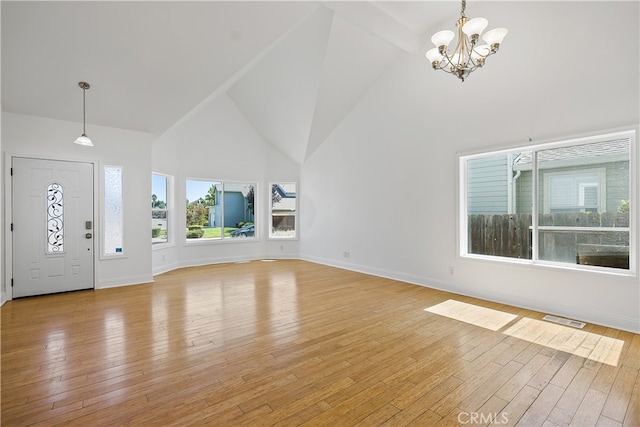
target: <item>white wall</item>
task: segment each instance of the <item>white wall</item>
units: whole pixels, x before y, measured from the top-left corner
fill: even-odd
[[[526,137],[532,137],[534,142],[553,137],[562,138],[627,126],[637,126],[640,115],[638,71],[638,37],[628,37],[638,33],[637,4],[620,5],[619,15],[608,17],[619,25],[619,34],[609,34],[613,39],[626,41],[615,46],[611,55],[623,63],[608,63],[607,67],[579,67],[585,85],[576,85],[564,70],[540,62],[549,43],[542,43],[532,51],[520,53],[517,34],[508,41],[515,47],[509,51],[506,43],[499,54],[462,84],[452,76],[433,71],[422,57],[408,55],[381,80],[302,167],[301,258],[407,281],[633,331],[640,332],[640,295],[638,278],[467,259],[458,256],[457,200],[458,154],[527,144]],[[518,74],[505,74],[499,61],[520,61],[521,67],[538,67],[541,81],[521,81]],[[581,31],[577,30],[567,45],[578,44]],[[581,3],[581,7],[605,7],[600,4]],[[501,3],[506,8],[520,7],[519,3]],[[535,14],[535,5],[529,5],[528,13]],[[567,19],[567,34],[574,32]],[[636,241],[640,224],[635,222]],[[429,114],[436,111],[444,111],[450,114]]]
[[[267,241],[269,191],[268,184],[272,181],[299,181],[299,167],[295,162],[264,141],[242,114],[230,98],[222,95],[156,140],[153,145],[153,171],[174,176],[175,212],[177,237],[173,244],[156,247],[153,251],[153,272],[156,274],[179,267],[254,259],[298,256],[298,241]],[[253,241],[225,240],[203,244],[199,242],[187,244],[181,229],[184,225],[186,192],[185,183],[187,178],[196,178],[229,181],[244,181],[257,182],[257,204],[260,208],[256,220],[259,238]]]
[[[3,221],[4,215],[4,198],[0,198],[0,306],[6,302],[6,297],[5,266],[5,251],[4,246],[5,242],[3,237],[4,235],[4,229],[5,225]],[[2,146],[2,120],[0,120],[0,189],[4,189],[4,158]],[[1,12],[2,8],[0,6],[0,23],[1,21]],[[0,100],[1,98],[1,84],[0,86]],[[1,69],[1,60],[0,58],[0,71]],[[0,37],[0,46],[1,44],[1,35]],[[1,80],[1,71],[0,73],[0,82]]]
[[[151,188],[151,136],[146,133],[91,125],[87,125],[87,132],[96,147],[83,147],[72,143],[82,129],[82,124],[9,113],[2,113],[2,149],[8,161],[14,156],[26,156],[64,160],[77,160],[94,162],[96,166],[96,183],[102,175],[101,170],[104,165],[123,165],[124,229],[124,258],[96,259],[96,288],[110,287],[151,281],[151,252],[149,238],[149,200]],[[102,206],[99,191],[96,195],[100,208],[95,214],[97,240],[96,245],[96,253],[100,253],[100,210]],[[10,199],[10,187],[5,184],[4,201],[9,207]],[[5,171],[4,179],[10,183]]]

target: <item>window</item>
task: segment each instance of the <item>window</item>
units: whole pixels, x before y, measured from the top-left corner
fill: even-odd
[[[633,271],[629,254],[635,251],[630,227],[632,167],[631,154],[636,132],[619,133],[560,142],[516,150],[494,152],[460,157],[461,187],[461,254],[523,259],[538,263],[575,266],[590,269],[602,267]]]
[[[297,197],[296,190],[296,183],[271,183],[271,190],[270,216],[271,224],[269,234],[269,238],[278,239],[292,239],[296,238]]]
[[[606,170],[604,169],[593,171],[587,170],[543,173],[545,184],[543,192],[549,196],[544,199],[544,213],[564,213],[591,212],[598,213],[606,211]]]
[[[104,166],[104,219],[103,223],[104,241],[103,251],[104,255],[119,255],[123,253],[123,168],[120,166]]]
[[[256,183],[225,182],[210,180],[187,179],[186,184],[186,237],[188,241],[218,240],[234,238],[256,238],[254,219],[256,215]]]
[[[169,218],[169,214],[168,197],[170,181],[169,177],[161,174],[152,174],[151,216],[151,234],[152,244],[160,244],[169,242],[169,228],[168,224]]]
[[[47,186],[47,254],[51,254],[64,253],[64,189],[62,185],[57,183],[52,183]]]

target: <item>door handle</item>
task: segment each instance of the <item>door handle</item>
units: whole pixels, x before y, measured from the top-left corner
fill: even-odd
[[[86,239],[90,239],[92,238],[92,234],[90,233],[86,233],[85,236]]]

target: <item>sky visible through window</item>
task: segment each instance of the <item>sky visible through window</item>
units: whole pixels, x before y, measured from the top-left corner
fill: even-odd
[[[167,180],[165,176],[161,175],[152,174],[152,194],[154,194],[161,200],[166,202],[165,197],[166,199],[167,190],[166,186]]]
[[[219,184],[219,182],[213,181],[204,181],[187,179],[186,192],[186,197],[189,202],[192,202],[200,198],[204,198],[211,186],[215,184]]]

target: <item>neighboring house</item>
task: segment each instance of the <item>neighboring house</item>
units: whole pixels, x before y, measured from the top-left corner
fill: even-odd
[[[249,208],[249,204],[245,194],[241,191],[233,191],[225,190],[224,192],[216,191],[216,204],[209,209],[209,226],[214,227],[218,227],[222,226],[222,215],[223,207],[220,202],[224,196],[224,227],[236,227],[238,223],[249,222],[254,222],[254,215]]]
[[[595,213],[618,212],[623,200],[629,200],[629,144],[627,140],[600,142],[577,146],[555,148],[538,152],[539,164],[539,205],[544,213],[568,213],[591,212]],[[469,214],[531,213],[532,181],[532,153],[529,151],[515,154],[505,154],[469,160],[467,168],[467,179],[468,191],[467,210]]]
[[[467,210],[468,214],[501,214],[512,213],[512,206],[511,197],[512,191],[511,186],[512,168],[512,154],[477,158],[469,160],[467,164],[467,183],[468,189]]]
[[[607,212],[612,213],[618,212],[623,200],[629,200],[629,140],[624,140],[600,142],[577,146],[539,151],[539,206],[543,209],[541,213],[577,213],[582,212],[603,213]],[[519,213],[531,213],[531,195],[532,163],[531,152],[525,152],[514,159],[513,169],[514,173],[515,203],[515,211]]]
[[[275,192],[279,195],[279,201],[272,201],[272,208],[271,212],[272,218],[272,228],[275,230],[295,230],[296,200],[296,185],[293,183],[285,184],[274,184],[275,188]]]

